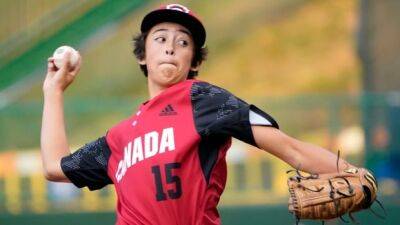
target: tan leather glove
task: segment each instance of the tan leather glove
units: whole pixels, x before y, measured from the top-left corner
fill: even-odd
[[[360,210],[369,208],[376,199],[377,187],[377,183],[374,177],[367,169],[361,168],[351,168],[339,173],[324,174],[318,175],[313,175],[306,177],[298,173],[288,179],[288,184],[290,196],[289,201],[289,211],[295,215],[297,220],[304,219],[324,220],[339,217],[347,213],[352,213]]]

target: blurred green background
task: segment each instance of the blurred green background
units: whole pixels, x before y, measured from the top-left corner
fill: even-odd
[[[186,5],[199,15],[207,30],[208,60],[202,65],[199,78],[225,88],[245,100],[257,105],[274,116],[284,132],[299,139],[317,144],[341,154],[354,164],[370,168],[380,181],[380,197],[389,213],[384,222],[366,211],[355,215],[364,224],[398,224],[400,216],[395,214],[400,210],[399,182],[400,178],[400,81],[398,74],[400,67],[400,0],[253,0],[185,1],[176,2]],[[112,0],[0,0],[0,224],[114,224],[115,196],[111,186],[99,191],[78,190],[71,185],[46,182],[42,174],[39,153],[41,116],[43,103],[41,89],[46,69],[46,60],[59,45],[70,45],[79,50],[83,58],[81,73],[67,91],[65,97],[66,122],[71,149],[76,149],[102,135],[114,124],[136,111],[136,107],[147,98],[146,82],[132,53],[132,37],[138,33],[141,20],[147,12],[165,1]],[[294,219],[286,210],[287,193],[286,182],[288,166],[267,154],[235,141],[228,155],[228,182],[219,207],[224,224],[294,224]],[[343,224],[335,220],[327,224]],[[318,224],[308,221],[303,224]]]

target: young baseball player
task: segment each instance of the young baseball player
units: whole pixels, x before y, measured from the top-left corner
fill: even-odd
[[[205,48],[206,32],[201,22],[192,11],[182,5],[170,4],[148,13],[141,22],[141,33],[135,38],[134,53],[147,79],[149,100],[141,104],[135,113],[108,130],[104,136],[84,146],[72,154],[69,149],[65,130],[63,110],[63,92],[72,83],[80,68],[80,58],[77,66],[70,68],[67,55],[63,66],[57,70],[51,57],[48,61],[48,71],[43,85],[44,101],[41,140],[41,151],[45,175],[48,180],[60,182],[71,182],[80,188],[87,187],[91,190],[99,189],[109,184],[113,184],[118,197],[116,214],[118,225],[151,225],[216,225],[221,223],[217,209],[217,205],[225,186],[227,174],[225,157],[233,137],[271,153],[296,168],[311,173],[327,173],[337,171],[336,155],[320,147],[294,139],[281,131],[277,123],[271,116],[255,106],[247,103],[220,87],[195,79],[206,54]],[[344,160],[339,160],[339,169],[343,170],[349,166]]]

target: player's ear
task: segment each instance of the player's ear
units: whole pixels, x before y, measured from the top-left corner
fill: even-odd
[[[146,65],[146,61],[144,57],[143,59],[139,60],[138,61],[139,64],[142,65]]]
[[[199,71],[201,64],[200,62],[199,64],[198,64],[195,66],[191,66],[191,70],[193,71],[197,71],[195,72]]]

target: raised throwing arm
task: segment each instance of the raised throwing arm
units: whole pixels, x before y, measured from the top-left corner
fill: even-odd
[[[77,65],[72,69],[69,62],[70,54],[67,53],[64,58],[63,66],[59,69],[55,67],[53,58],[48,58],[47,74],[43,84],[44,102],[41,133],[41,154],[44,173],[45,177],[50,181],[69,182],[68,178],[64,174],[60,165],[61,158],[70,154],[65,128],[64,113],[64,105],[63,94],[65,90],[73,81],[80,69],[81,59],[80,57]]]

